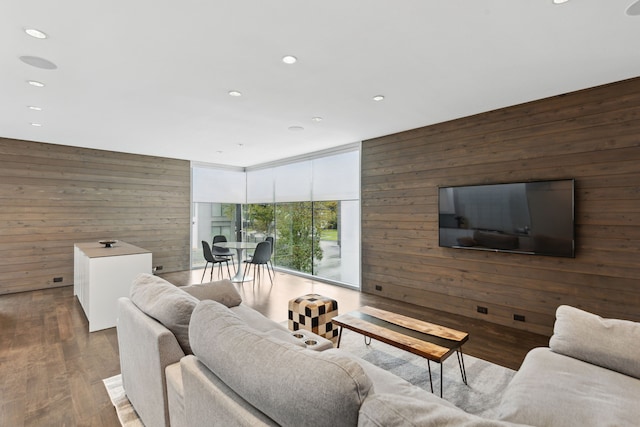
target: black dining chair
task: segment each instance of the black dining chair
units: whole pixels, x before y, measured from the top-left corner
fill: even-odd
[[[271,258],[271,243],[267,241],[263,241],[258,243],[251,259],[243,261],[246,263],[244,273],[245,277],[250,264],[254,266],[253,277],[255,286],[256,270],[261,265],[267,265],[267,271],[269,275],[271,283],[273,284],[273,280],[269,269],[268,264]]]
[[[225,248],[217,246],[216,247],[216,243],[227,242],[227,238],[223,235],[217,235],[213,237],[212,246],[212,251],[214,256],[218,257],[222,257],[226,258],[232,262],[232,265],[237,272],[235,267],[234,258],[235,254],[228,248]]]
[[[204,278],[208,264],[212,263],[210,275],[210,282],[212,279],[213,271],[215,264],[219,264],[219,270],[218,277],[222,277],[221,268],[222,268],[221,264],[226,263],[227,268],[230,279],[231,275],[228,263],[228,258],[214,256],[209,245],[207,241],[202,241],[203,251],[204,257],[206,261],[205,267],[201,280],[201,284]]]
[[[269,265],[271,266],[271,270],[275,277],[275,273],[272,261],[274,250],[274,246],[275,242],[274,237],[270,236],[269,236],[265,238],[265,241],[267,241],[270,243],[271,247],[271,256],[269,260]]]

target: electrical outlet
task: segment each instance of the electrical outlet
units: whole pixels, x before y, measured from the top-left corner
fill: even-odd
[[[477,312],[483,314],[488,314],[488,309],[487,307],[477,306]]]
[[[53,280],[54,283],[62,282],[63,281],[63,277],[54,277]]]
[[[161,271],[163,270],[163,266],[161,265],[157,266],[156,266],[154,270],[155,271]]]
[[[520,321],[524,322],[525,321],[525,317],[524,315],[514,314],[513,317],[513,319],[517,321]]]
[[[382,291],[382,286],[380,285],[376,285],[375,288],[376,291]]]

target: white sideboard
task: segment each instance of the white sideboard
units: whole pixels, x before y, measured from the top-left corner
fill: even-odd
[[[132,282],[139,273],[152,273],[152,252],[124,242],[119,241],[113,247],[107,248],[97,242],[78,243],[74,244],[74,293],[77,297],[84,311],[89,323],[89,331],[91,332],[116,326],[117,310],[117,301],[119,297],[128,296]]]

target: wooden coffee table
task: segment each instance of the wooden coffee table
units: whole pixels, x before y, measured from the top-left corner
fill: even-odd
[[[339,347],[343,328],[352,330],[365,336],[365,344],[369,345],[372,338],[401,349],[423,357],[427,359],[429,376],[432,394],[433,390],[430,361],[440,363],[440,397],[443,393],[443,375],[442,364],[451,354],[456,353],[463,382],[467,385],[467,381],[462,350],[462,346],[468,339],[468,333],[459,331],[405,316],[366,306],[358,310],[337,316],[332,319],[333,324],[340,326],[337,347]]]

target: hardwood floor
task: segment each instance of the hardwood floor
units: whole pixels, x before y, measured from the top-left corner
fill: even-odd
[[[116,328],[89,333],[87,321],[71,287],[64,287],[0,296],[0,426],[119,426],[118,420],[102,383],[102,379],[120,373]],[[275,321],[286,321],[289,299],[308,293],[319,293],[337,299],[341,314],[364,305],[369,305],[468,332],[471,337],[464,347],[465,353],[514,369],[518,368],[525,354],[532,348],[547,345],[548,337],[441,312],[358,292],[352,289],[335,286],[287,274],[277,272],[272,286],[266,277],[254,285],[250,281],[238,287],[244,302]],[[165,279],[179,286],[200,282],[202,270],[162,274]]]
[[[101,380],[119,373],[119,365],[117,339],[115,328],[89,334],[87,321],[77,300],[73,295],[73,287],[62,287],[0,296],[0,426],[120,426]]]

